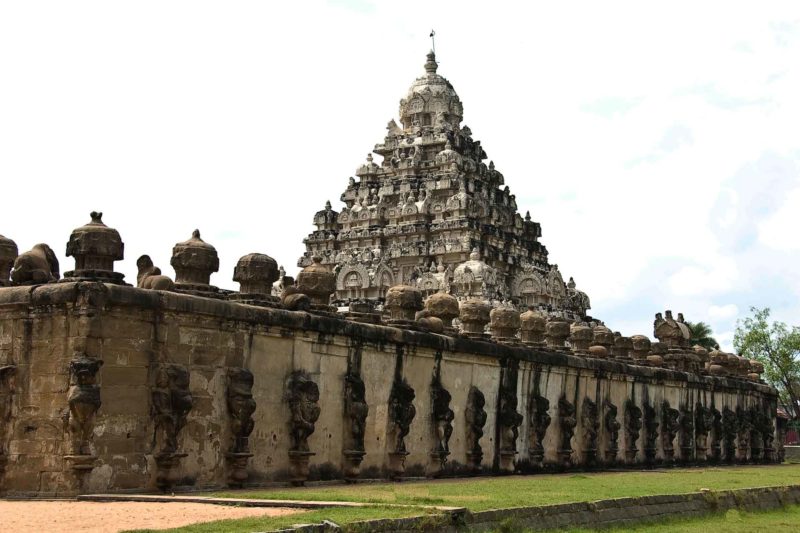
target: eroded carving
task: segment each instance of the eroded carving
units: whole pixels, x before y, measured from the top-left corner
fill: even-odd
[[[91,446],[95,415],[101,404],[100,387],[96,382],[96,375],[104,361],[84,356],[78,356],[70,362],[71,385],[68,392],[69,417],[68,426],[71,438],[71,451],[67,458],[71,463],[74,470],[78,472],[90,471],[94,466],[95,456]]]
[[[154,265],[152,259],[147,255],[142,255],[137,260],[137,266],[138,270],[137,279],[137,286],[140,288],[155,290],[174,290],[175,286],[173,281],[168,277],[162,274],[160,269]]]
[[[557,453],[561,465],[567,467],[571,465],[571,456],[573,452],[571,442],[577,422],[575,406],[567,400],[565,396],[561,396],[558,403],[559,424],[560,434],[560,441]]]
[[[679,422],[680,413],[677,409],[671,408],[670,404],[666,399],[662,403],[661,415],[662,429],[662,446],[665,463],[671,463],[674,458],[674,439],[680,427]]]
[[[309,459],[314,453],[309,449],[308,438],[315,432],[315,424],[319,417],[321,411],[319,405],[319,387],[304,370],[294,370],[288,377],[286,389],[286,398],[291,414],[289,425],[291,440],[291,445],[289,450],[290,466],[290,479],[293,485],[302,485],[308,477],[308,467]]]
[[[656,446],[656,441],[658,437],[658,433],[659,423],[656,410],[648,401],[643,403],[643,426],[645,430],[644,441],[644,455],[646,463],[652,463],[655,461],[657,449]]]
[[[18,368],[14,365],[5,365],[0,368],[0,478],[4,473],[8,458],[5,452],[6,442],[13,410],[13,398],[15,390],[15,378]]]
[[[154,457],[157,465],[156,484],[161,490],[165,491],[172,487],[177,480],[175,470],[181,460],[187,454],[178,452],[178,438],[181,431],[186,424],[188,414],[191,410],[193,405],[193,398],[189,388],[190,378],[188,370],[181,365],[165,363],[157,366],[155,384],[151,396],[152,414],[154,421],[154,432],[153,445],[155,452]]]
[[[348,369],[345,375],[344,406],[345,416],[346,438],[344,454],[345,458],[345,480],[352,481],[358,477],[361,463],[365,454],[364,441],[367,417],[369,412],[369,407],[366,400],[366,392],[365,385],[360,375],[360,348],[357,348],[352,356],[348,361]]]
[[[41,243],[35,245],[31,250],[20,255],[15,259],[13,269],[11,273],[11,279],[12,285],[34,285],[57,281],[60,277],[59,263],[55,254],[47,244]]]
[[[484,408],[486,403],[484,394],[476,387],[472,386],[469,391],[465,413],[467,452],[467,461],[472,470],[475,471],[480,469],[483,457],[483,452],[480,444],[480,440],[484,433],[483,429],[487,419],[487,414]]]
[[[240,487],[247,479],[247,460],[254,455],[250,452],[249,437],[254,428],[254,421],[252,416],[256,408],[256,403],[253,397],[252,390],[254,383],[253,373],[244,368],[235,367],[229,369],[227,374],[228,380],[226,396],[232,439],[232,444],[227,454],[227,458],[231,465],[229,480],[231,486]]]
[[[500,469],[505,472],[514,472],[514,460],[517,453],[516,445],[519,434],[519,427],[523,419],[522,415],[517,412],[518,402],[517,393],[518,371],[518,360],[506,359],[503,363],[500,390],[500,401],[498,419],[500,433],[499,452]]]
[[[529,416],[530,424],[529,447],[529,456],[532,466],[537,467],[542,467],[544,456],[544,448],[543,443],[547,429],[551,422],[551,418],[548,412],[550,405],[549,400],[536,392],[530,399]]]
[[[609,399],[606,399],[603,404],[605,412],[604,417],[604,425],[607,436],[607,445],[605,451],[605,459],[606,463],[610,464],[616,461],[619,448],[618,443],[619,432],[621,425],[617,419],[618,409]]]
[[[441,380],[441,354],[437,354],[436,362],[431,387],[431,397],[433,429],[434,433],[435,446],[431,453],[433,461],[429,474],[435,476],[439,474],[443,468],[450,453],[449,446],[449,441],[453,431],[454,411],[450,408],[451,394],[443,386]]]
[[[636,443],[639,437],[642,426],[642,411],[631,399],[627,399],[625,404],[624,415],[625,437],[625,459],[627,463],[634,463],[638,452]]]
[[[597,403],[587,397],[583,401],[581,412],[583,434],[584,456],[585,464],[590,467],[596,463],[597,455],[597,444],[600,424],[599,419]]]

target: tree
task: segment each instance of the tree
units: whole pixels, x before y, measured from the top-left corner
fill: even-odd
[[[782,401],[795,420],[800,420],[800,328],[794,326],[790,327],[782,322],[769,322],[770,308],[759,309],[751,306],[752,316],[738,321],[733,343],[736,350],[744,357],[761,361],[765,367],[764,378],[778,389]]]
[[[719,349],[719,345],[716,340],[712,337],[713,332],[710,326],[704,322],[697,322],[695,323],[687,321],[685,323],[689,329],[691,337],[690,342],[690,346],[699,345],[709,350],[715,349]]]

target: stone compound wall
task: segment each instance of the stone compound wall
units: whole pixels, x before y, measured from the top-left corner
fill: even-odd
[[[196,489],[310,479],[391,477],[568,468],[631,464],[712,461],[774,461],[775,390],[763,384],[574,356],[566,353],[348,321],[332,315],[282,310],[190,295],[90,282],[72,282],[0,289],[0,380],[2,487],[4,494],[49,496],[91,492],[115,492],[177,487]],[[696,405],[715,409],[719,415],[705,439]],[[643,410],[638,437],[629,430],[637,421],[633,407]],[[770,431],[754,422],[766,416]],[[363,427],[363,450],[357,429]]]

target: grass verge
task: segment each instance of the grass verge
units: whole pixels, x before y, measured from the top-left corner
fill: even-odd
[[[800,506],[790,506],[783,509],[761,512],[745,512],[737,510],[730,510],[726,512],[693,519],[671,519],[658,522],[620,528],[612,528],[602,530],[608,533],[639,533],[643,532],[654,533],[706,533],[710,532],[743,533],[763,532],[776,533],[794,533],[800,529]],[[585,529],[570,529],[569,533],[586,533],[597,530]]]
[[[466,507],[473,511],[652,495],[697,492],[702,488],[717,490],[786,485],[800,483],[800,465],[773,465],[765,466],[671,469],[667,470],[494,477],[397,483],[383,483],[301,488],[291,488],[214,493],[215,496],[228,497],[323,501],[349,501],[381,504],[436,505]]]

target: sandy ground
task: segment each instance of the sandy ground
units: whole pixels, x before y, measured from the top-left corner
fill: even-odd
[[[69,532],[114,533],[122,530],[152,528],[162,529],[215,520],[256,516],[277,516],[294,513],[299,510],[286,508],[240,507],[193,503],[87,502],[65,501],[0,501],[0,530],[11,532]]]

